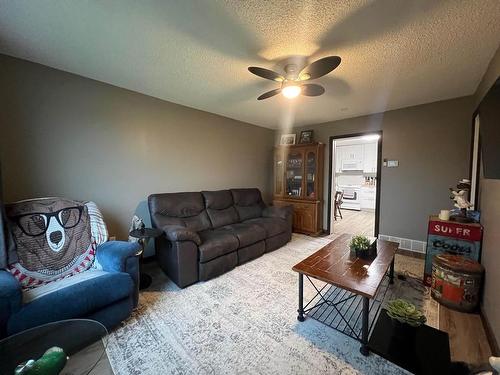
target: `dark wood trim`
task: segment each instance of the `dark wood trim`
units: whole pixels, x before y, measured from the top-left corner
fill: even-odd
[[[481,154],[481,138],[479,133],[478,146],[478,156],[476,166],[476,172],[477,170],[476,179],[476,186],[474,202],[474,208],[477,212],[479,209],[479,190],[480,176]],[[479,114],[479,108],[473,113],[472,120],[472,126],[470,152],[469,179],[472,183],[473,160],[474,148],[475,119]],[[480,116],[479,117],[479,125],[480,123]]]
[[[481,319],[490,348],[493,356],[500,356],[500,348],[498,343],[495,337],[491,326],[485,313],[484,312],[482,305],[480,308],[480,315]]]
[[[329,138],[329,156],[328,187],[328,205],[327,209],[328,213],[327,218],[327,233],[330,233],[331,229],[331,204],[332,182],[333,151],[334,151],[332,146],[334,140],[347,138],[360,137],[371,134],[376,134],[380,135],[378,140],[377,159],[377,173],[376,177],[377,179],[376,200],[375,215],[374,236],[378,237],[379,232],[380,210],[381,173],[382,167],[382,147],[383,133],[382,129],[377,131],[371,131],[341,135],[331,136]]]
[[[378,144],[377,153],[378,151],[377,160],[376,193],[375,223],[374,228],[374,236],[378,238],[379,232],[380,206],[381,186],[382,178],[381,180],[382,164],[382,151],[383,131],[379,131],[380,136],[378,140]]]

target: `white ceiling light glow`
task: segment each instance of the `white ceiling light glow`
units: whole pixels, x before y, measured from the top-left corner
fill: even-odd
[[[289,85],[291,86],[287,86],[282,89],[282,93],[286,98],[291,99],[297,97],[301,92],[301,87],[299,86],[293,85]]]

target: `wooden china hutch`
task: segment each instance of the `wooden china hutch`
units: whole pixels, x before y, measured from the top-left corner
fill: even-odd
[[[276,147],[274,155],[274,195],[273,204],[277,206],[293,205],[293,231],[311,235],[318,235],[322,230],[323,212],[323,178],[324,144],[320,143],[302,144]]]

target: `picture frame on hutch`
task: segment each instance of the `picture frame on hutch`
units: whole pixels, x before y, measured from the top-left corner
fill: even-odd
[[[305,130],[301,132],[299,140],[299,144],[309,144],[313,142],[313,130]]]
[[[294,145],[296,140],[296,134],[282,134],[280,140],[280,145]]]

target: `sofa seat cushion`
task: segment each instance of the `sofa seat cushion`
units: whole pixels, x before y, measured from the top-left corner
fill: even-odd
[[[112,273],[103,271],[91,270],[71,277],[67,280],[59,281],[37,288],[34,295],[25,295],[23,299],[30,302],[24,304],[21,309],[10,317],[8,327],[8,332],[16,332],[50,322],[60,320],[83,317],[93,313],[107,306],[132,295],[134,286],[133,281],[129,274],[120,272]],[[61,283],[60,289],[54,287]]]
[[[266,231],[267,237],[271,237],[285,232],[291,229],[289,225],[286,220],[279,218],[257,218],[255,219],[251,219],[244,222],[244,223],[248,223],[255,224],[261,227]]]
[[[218,257],[235,251],[239,247],[239,242],[237,237],[227,230],[221,228],[221,229],[203,231],[199,233],[202,242],[199,246],[199,260],[201,263],[209,261]]]
[[[240,248],[256,243],[266,238],[266,232],[263,227],[256,224],[245,222],[247,223],[240,223],[228,225],[221,228],[226,230],[230,232],[238,238]]]

